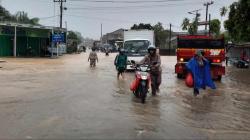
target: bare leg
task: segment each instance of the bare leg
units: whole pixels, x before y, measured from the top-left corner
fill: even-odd
[[[125,79],[124,72],[122,72],[121,74],[123,81]]]
[[[117,76],[118,81],[119,79],[120,73],[118,71]]]

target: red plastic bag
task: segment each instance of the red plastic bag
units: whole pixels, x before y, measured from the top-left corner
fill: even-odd
[[[186,76],[185,82],[187,86],[191,88],[192,87],[194,86],[194,82],[193,77],[191,73],[188,73]]]
[[[136,79],[131,83],[130,88],[131,91],[135,91],[138,87],[139,84],[139,80]]]

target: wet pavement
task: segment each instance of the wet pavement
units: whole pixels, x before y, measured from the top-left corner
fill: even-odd
[[[193,97],[191,89],[185,86],[184,80],[177,79],[174,73],[175,57],[162,57],[163,65],[163,81],[159,95],[153,98],[149,93],[145,105],[141,104],[139,100],[134,97],[129,89],[129,85],[135,75],[131,72],[126,74],[126,80],[116,80],[116,73],[113,63],[116,54],[112,54],[107,57],[102,54],[98,54],[100,61],[95,69],[90,69],[87,60],[87,54],[81,54],[77,55],[67,55],[63,56],[58,59],[38,58],[20,58],[16,59],[10,58],[2,58],[6,63],[0,63],[0,107],[0,139],[116,139],[188,139],[192,140],[197,139],[250,139],[250,69],[237,69],[233,67],[228,67],[226,76],[220,82],[216,81],[217,89],[202,91],[198,97]]]

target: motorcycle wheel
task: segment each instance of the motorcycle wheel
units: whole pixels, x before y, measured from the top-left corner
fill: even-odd
[[[140,91],[141,103],[143,103],[144,105],[147,93],[148,89],[147,91],[147,86],[145,85],[141,85]]]
[[[139,91],[137,90],[132,92],[134,93],[132,94],[134,94],[136,98],[139,98]]]

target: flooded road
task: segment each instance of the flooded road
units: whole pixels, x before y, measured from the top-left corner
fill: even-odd
[[[87,54],[81,54],[77,55],[66,55],[56,59],[39,58],[35,59],[25,59],[1,58],[7,62],[0,64],[0,109],[0,139],[116,139],[188,139],[192,140],[197,139],[249,139],[250,135],[250,69],[238,69],[228,66],[226,75],[221,82],[216,82],[217,89],[202,91],[198,97],[193,97],[192,90],[185,86],[184,80],[177,79],[174,73],[175,57],[162,57],[163,67],[163,81],[159,95],[153,98],[149,93],[145,106],[131,94],[129,87],[134,75],[132,72],[126,74],[126,80],[116,80],[116,73],[113,63],[116,54],[112,54],[107,57],[102,54],[98,54],[100,61],[95,69],[90,69],[87,60]]]

